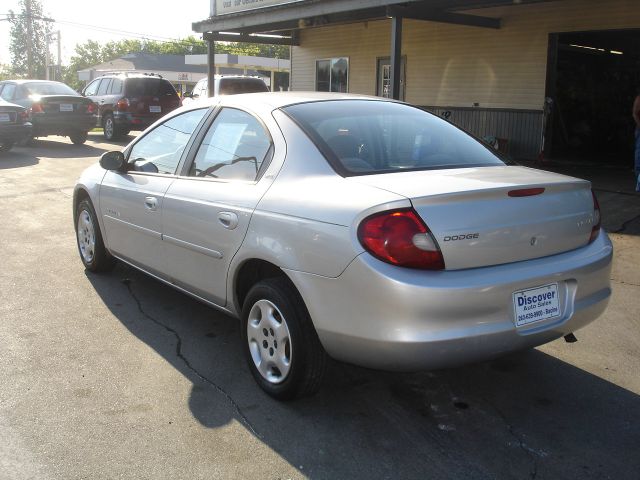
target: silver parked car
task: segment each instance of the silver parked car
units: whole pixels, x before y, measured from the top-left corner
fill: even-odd
[[[282,399],[315,392],[319,387],[328,357],[376,369],[408,371],[458,365],[540,345],[571,333],[596,319],[605,309],[610,296],[611,243],[600,227],[600,209],[587,181],[510,164],[482,144],[444,120],[406,104],[369,97],[311,93],[231,95],[191,104],[165,116],[120,152],[109,152],[83,173],[74,190],[74,217],[81,260],[89,271],[108,270],[117,258],[241,320],[243,347],[253,376],[268,394]]]

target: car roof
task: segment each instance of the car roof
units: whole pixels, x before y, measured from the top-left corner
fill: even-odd
[[[28,79],[9,79],[2,81],[5,82],[10,82],[18,84],[33,83],[41,83],[54,84],[58,84],[67,85],[62,82],[48,80]]]
[[[273,110],[296,104],[323,101],[350,100],[363,100],[390,101],[381,97],[353,94],[330,93],[324,92],[262,92],[260,93],[252,93],[213,97],[201,100],[188,105],[194,108],[216,105],[229,106],[243,106],[252,109],[259,103],[264,107],[269,107]]]

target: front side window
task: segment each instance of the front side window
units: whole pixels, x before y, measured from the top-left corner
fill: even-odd
[[[134,170],[154,173],[171,174],[175,173],[185,148],[191,136],[208,110],[204,109],[193,110],[173,117],[152,130],[135,143],[129,155],[129,162],[135,166]]]
[[[92,96],[96,95],[99,85],[101,80],[99,79],[92,82],[85,88],[84,93],[85,96]]]
[[[348,92],[348,72],[349,60],[344,56],[339,58],[318,60],[316,63],[316,91],[346,93]]]
[[[230,180],[255,181],[258,177],[264,162],[268,157],[271,151],[271,138],[262,125],[256,118],[245,112],[230,108],[224,108],[215,119],[200,146],[189,173],[190,176]]]
[[[336,101],[314,102],[293,105],[283,109],[310,137],[338,173],[347,176],[404,171],[503,165],[505,164],[497,155],[471,136],[440,118],[417,108],[395,102],[354,100],[340,100]]]

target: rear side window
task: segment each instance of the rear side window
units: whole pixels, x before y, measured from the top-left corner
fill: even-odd
[[[1,92],[0,97],[7,101],[11,101],[13,99],[15,90],[16,88],[15,84],[5,84],[5,85]]]
[[[461,130],[436,116],[414,107],[393,102],[356,100],[313,102],[289,106],[283,109],[310,137],[338,173],[345,176],[405,171],[501,165],[505,164],[498,156],[478,141]]]
[[[134,144],[129,156],[129,163],[134,163],[136,170],[154,173],[171,174],[175,173],[183,152],[192,134],[208,110],[204,109],[193,110],[176,116],[166,121],[143,136],[139,141]]]
[[[105,95],[107,92],[111,84],[111,79],[106,78],[101,81],[101,82],[97,92],[97,95]]]
[[[144,97],[148,96],[159,97],[173,95],[177,95],[175,89],[167,80],[156,78],[129,78],[126,82],[126,95],[129,97]]]
[[[229,95],[245,93],[267,92],[268,89],[265,83],[261,80],[257,78],[221,78],[219,81],[218,95]]]
[[[121,79],[115,78],[112,81],[111,86],[108,93],[111,94],[121,94],[122,92],[123,83]]]
[[[256,118],[246,112],[229,108],[224,108],[215,119],[198,150],[196,157],[188,175],[199,177],[231,180],[254,181],[258,178],[261,168],[271,151],[271,138],[262,125]]]

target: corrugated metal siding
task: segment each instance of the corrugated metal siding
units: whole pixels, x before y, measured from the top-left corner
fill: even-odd
[[[442,117],[479,138],[487,136],[493,136],[508,140],[506,151],[512,158],[535,159],[540,151],[542,124],[542,111],[526,110],[492,109],[445,107],[423,106],[422,108]]]

